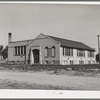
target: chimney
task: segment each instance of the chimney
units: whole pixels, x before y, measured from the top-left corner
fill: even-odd
[[[8,43],[12,42],[12,33],[8,33]]]

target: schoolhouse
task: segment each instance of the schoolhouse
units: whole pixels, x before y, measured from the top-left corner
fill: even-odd
[[[95,49],[92,48],[81,42],[74,41],[66,39],[56,37],[42,34],[42,33],[38,35],[35,39],[28,40],[16,41],[12,41],[12,33],[8,33],[8,62],[13,64],[14,63],[32,64],[57,64],[64,65],[81,64],[95,64],[96,60],[95,59]]]

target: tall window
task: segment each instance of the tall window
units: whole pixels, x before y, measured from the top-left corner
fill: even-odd
[[[15,55],[17,55],[17,47],[15,47]]]
[[[13,49],[15,50],[15,54],[14,55],[16,56],[21,55],[25,55],[26,53],[26,46],[17,46]]]
[[[20,55],[20,47],[18,47],[18,55]]]
[[[23,51],[24,54],[23,55],[27,54],[26,53],[26,46],[24,46],[24,53]]]
[[[55,46],[53,46],[52,49],[52,57],[55,57]]]
[[[63,46],[63,55],[66,56],[73,56],[73,49],[69,48],[64,48]]]
[[[63,57],[65,54],[65,48],[63,46]]]
[[[77,56],[81,57],[85,57],[85,50],[79,50],[78,48],[77,52]]]
[[[92,51],[88,51],[88,57],[94,57],[94,52]]]
[[[48,48],[48,57],[51,57],[52,55],[52,49],[50,48]]]
[[[21,53],[23,56],[23,46],[21,46]]]
[[[65,48],[65,54],[66,56],[70,56],[70,52],[71,54],[70,49],[66,48]]]
[[[45,47],[45,57],[49,56],[48,55],[48,47]]]

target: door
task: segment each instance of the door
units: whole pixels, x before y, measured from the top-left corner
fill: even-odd
[[[39,55],[39,50],[38,49],[34,49],[33,52],[34,64],[39,64],[40,63],[39,60],[40,62]]]

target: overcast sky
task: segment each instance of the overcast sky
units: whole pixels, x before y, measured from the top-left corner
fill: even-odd
[[[0,4],[0,44],[7,45],[8,41],[8,33],[11,32],[13,36],[13,41],[30,39],[34,39],[35,38],[41,33],[48,35],[50,35],[68,39],[85,43],[86,44],[91,47],[96,49],[96,51],[98,51],[97,46],[98,48],[97,41],[97,34],[99,34],[100,36],[100,6],[98,5],[88,5],[62,4],[34,4],[30,3],[32,4]]]

